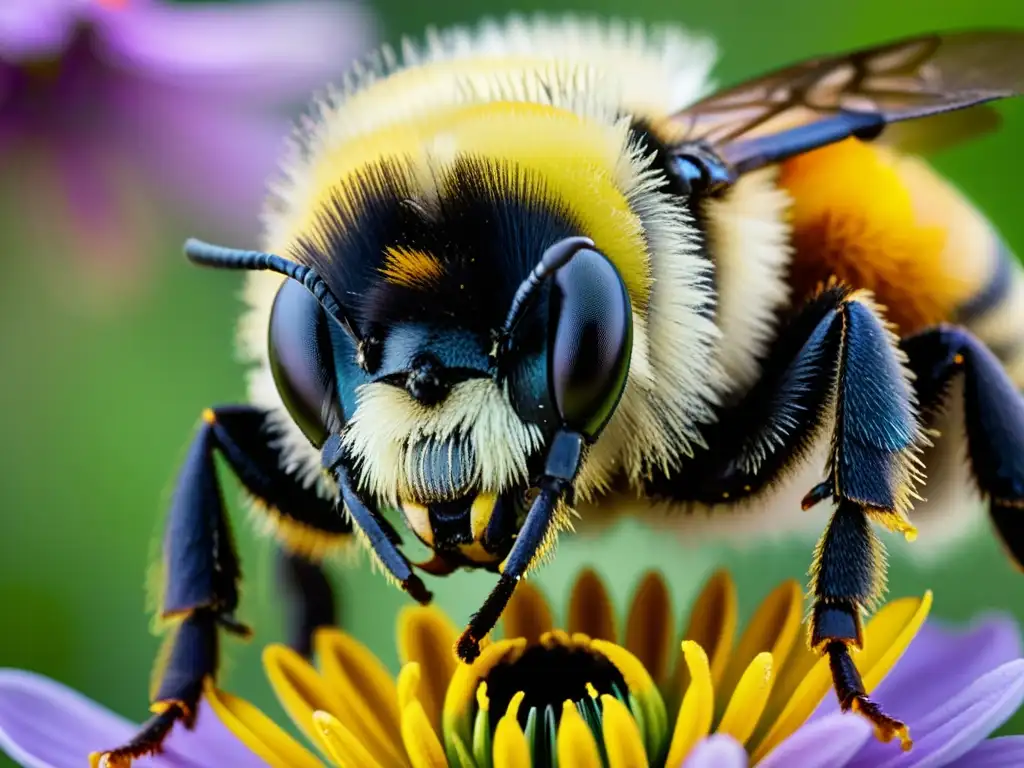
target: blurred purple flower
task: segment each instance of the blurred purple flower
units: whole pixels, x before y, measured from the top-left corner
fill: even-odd
[[[257,218],[266,180],[274,168],[295,107],[337,75],[375,39],[372,17],[357,4],[311,0],[254,4],[176,5],[156,0],[1,0],[0,7],[0,194],[1,227],[25,226],[35,258],[81,256],[89,270],[103,264],[120,270],[136,265],[154,248],[150,235],[176,211],[191,217],[189,228],[251,240],[257,229]]]

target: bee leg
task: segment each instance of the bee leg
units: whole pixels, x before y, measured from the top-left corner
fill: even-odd
[[[581,435],[561,430],[553,440],[547,456],[544,474],[537,484],[539,491],[506,559],[498,581],[479,610],[471,618],[469,624],[457,641],[455,648],[457,656],[465,663],[472,663],[479,655],[481,642],[495,627],[521,579],[534,563],[538,554],[551,539],[552,527],[557,517],[560,501],[570,488],[579,466],[584,441]]]
[[[215,679],[219,664],[219,630],[246,637],[251,631],[234,617],[239,601],[240,568],[216,470],[214,453],[221,453],[249,493],[260,503],[284,546],[306,555],[349,542],[352,528],[333,503],[284,470],[279,450],[270,445],[265,412],[247,406],[232,406],[206,410],[179,474],[166,523],[162,562],[165,579],[158,616],[172,626],[155,672],[151,696],[153,716],[128,743],[97,755],[95,762],[114,768],[129,766],[134,758],[161,752],[162,744],[177,722],[193,727],[204,684]],[[325,616],[323,591],[304,594],[306,616]]]
[[[290,647],[307,658],[312,656],[312,641],[317,628],[337,626],[338,622],[333,589],[321,566],[308,558],[291,552],[284,548],[279,548],[277,554],[277,581],[281,590],[286,617],[287,641]]]
[[[708,454],[676,477],[655,476],[648,488],[656,496],[714,504],[741,499],[769,486],[780,474],[802,458],[825,426],[832,424],[832,448],[825,481],[810,490],[804,500],[804,509],[826,500],[835,500],[837,508],[816,550],[811,572],[813,604],[810,639],[813,648],[830,659],[834,685],[843,710],[856,709],[869,718],[885,741],[895,736],[909,744],[904,724],[884,714],[866,694],[848,648],[861,646],[861,618],[880,594],[885,581],[882,546],[870,528],[873,521],[911,536],[913,529],[905,515],[912,492],[920,430],[896,342],[879,317],[867,294],[832,284],[813,297],[782,330],[763,366],[763,376],[742,401],[723,413],[718,430],[710,434]]]
[[[848,649],[863,647],[861,619],[881,595],[885,582],[884,549],[871,528],[872,520],[912,538],[914,531],[906,516],[917,475],[917,454],[923,439],[913,402],[912,392],[894,339],[867,298],[855,292],[849,295],[839,309],[832,333],[838,330],[840,346],[833,391],[834,415],[832,446],[826,482],[810,490],[803,503],[805,509],[830,496],[837,506],[816,551],[811,573],[812,612],[810,626],[810,646],[829,657],[834,687],[843,711],[855,710],[871,720],[881,741],[899,738],[904,751],[912,747],[907,726],[883,712],[868,696]]]
[[[401,539],[395,530],[379,512],[364,501],[355,488],[338,434],[333,435],[325,443],[322,450],[322,462],[325,469],[333,475],[339,487],[340,494],[353,525],[358,528],[385,573],[408,594],[421,604],[429,604],[433,597],[420,578],[412,570],[413,566],[399,549]]]
[[[954,376],[964,376],[964,412],[970,464],[979,488],[988,498],[992,521],[1008,552],[1019,566],[1024,567],[1024,399],[995,355],[978,339],[962,327],[944,325],[922,331],[902,340],[901,345],[909,360],[909,366],[916,376],[915,384],[923,412],[933,413],[943,406],[948,387]]]

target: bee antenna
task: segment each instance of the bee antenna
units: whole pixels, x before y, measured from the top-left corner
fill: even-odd
[[[263,252],[230,248],[211,244],[191,237],[185,242],[184,250],[188,259],[195,264],[223,269],[265,271],[279,273],[300,283],[312,293],[326,313],[338,323],[358,347],[362,347],[363,341],[354,324],[326,283],[314,269],[273,254]]]
[[[518,324],[535,297],[539,287],[559,269],[569,262],[578,251],[585,249],[594,249],[595,243],[587,237],[578,236],[563,239],[548,247],[543,253],[539,262],[520,285],[516,292],[501,331],[501,337],[506,340],[511,338]]]

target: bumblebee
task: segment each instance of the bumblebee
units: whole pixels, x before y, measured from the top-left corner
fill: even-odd
[[[178,720],[191,727],[204,684],[217,674],[219,632],[249,633],[236,619],[240,573],[213,459],[220,453],[255,502],[256,513],[277,536],[298,647],[307,649],[311,630],[333,621],[331,590],[320,565],[327,555],[361,544],[384,575],[423,604],[432,598],[418,572],[441,576],[461,567],[493,571],[498,583],[463,632],[455,652],[471,662],[521,580],[551,552],[560,531],[608,518],[607,509],[704,511],[667,520],[732,520],[744,508],[766,516],[827,501],[833,506],[811,567],[810,647],[828,657],[840,705],[870,718],[881,738],[910,744],[906,727],[869,699],[849,652],[862,644],[862,620],[884,587],[884,554],[873,526],[914,537],[910,512],[930,475],[930,496],[959,498],[972,482],[948,458],[966,446],[969,471],[1011,556],[1024,561],[1024,280],[1014,258],[987,219],[917,156],[921,150],[975,135],[995,125],[991,103],[1024,88],[1024,32],[996,31],[928,35],[797,64],[726,90],[710,93],[711,43],[678,30],[586,21],[516,20],[427,35],[425,45],[383,50],[322,99],[302,123],[269,197],[262,251],[242,251],[189,240],[186,255],[198,265],[249,271],[240,346],[250,364],[249,403],[205,410],[171,502],[163,550],[164,585],[159,615],[172,626],[153,692],[153,716],[131,743],[105,754],[112,765],[155,750]],[[403,536],[426,544],[431,556],[414,563],[403,550]]]

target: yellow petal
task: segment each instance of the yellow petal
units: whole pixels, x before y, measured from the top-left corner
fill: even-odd
[[[819,654],[810,649],[806,642],[794,642],[792,649],[780,668],[776,666],[775,679],[769,699],[754,735],[747,744],[748,748],[752,748],[759,744],[787,704],[799,685],[821,658]],[[808,623],[804,622],[798,633],[798,637],[809,637]]]
[[[464,744],[471,744],[473,724],[470,715],[480,681],[499,663],[506,661],[511,662],[518,658],[528,645],[523,638],[510,640],[500,640],[481,648],[481,655],[470,665],[462,664],[458,665],[445,697],[442,719],[447,751],[450,761],[455,762],[457,756],[449,735],[457,734]]]
[[[931,607],[932,594],[928,591],[923,598],[905,598],[891,602],[882,607],[864,629],[865,650],[861,653],[854,653],[853,658],[864,679],[866,689],[869,693],[902,654],[922,625]],[[800,684],[762,742],[753,752],[753,763],[758,762],[806,721],[832,687],[832,678],[827,657],[821,657]],[[865,660],[871,667],[862,665]]]
[[[350,719],[347,703],[340,695],[338,691],[327,686],[316,670],[306,659],[290,648],[279,644],[270,644],[263,650],[262,659],[268,679],[280,703],[294,723],[302,730],[309,739],[315,742],[318,736],[312,718],[314,712],[319,710],[327,712],[344,722]]]
[[[663,699],[646,670],[637,658],[624,648],[608,641],[594,640],[591,644],[592,650],[605,656],[616,668],[622,676],[631,694],[635,697],[640,707],[643,720],[646,726],[647,746],[653,751],[667,735],[668,719]]]
[[[502,616],[504,633],[506,638],[522,637],[530,643],[536,643],[542,635],[554,628],[553,616],[544,595],[529,580],[521,580]]]
[[[326,752],[340,768],[379,768],[379,764],[356,737],[329,713],[318,711],[313,714],[314,725],[319,738],[319,742],[323,744]]]
[[[397,693],[400,710],[404,712],[406,706],[418,698],[421,679],[421,668],[419,664],[415,662],[405,663],[400,670],[397,683]]]
[[[529,746],[524,733],[518,722],[518,709],[524,697],[523,693],[519,692],[511,699],[506,713],[499,722],[494,735],[493,748],[494,768],[531,768],[531,758]]]
[[[700,645],[709,659],[712,680],[716,687],[722,679],[732,648],[738,621],[738,604],[735,584],[727,571],[717,571],[708,581],[691,609],[689,623],[683,634],[684,639],[693,641]],[[679,657],[676,676],[680,691],[684,689],[687,666],[684,659]]]
[[[645,575],[633,597],[627,621],[625,647],[639,659],[659,687],[666,683],[674,630],[672,619],[670,594],[663,577],[658,573],[652,571]]]
[[[258,757],[274,768],[321,768],[322,764],[315,756],[298,743],[258,709],[248,702],[225,692],[216,689],[211,683],[207,683],[204,693],[210,707],[227,729]]]
[[[448,764],[441,743],[420,702],[414,699],[403,708],[401,725],[402,737],[405,749],[413,768],[447,768]]]
[[[803,597],[800,585],[794,580],[787,580],[770,593],[761,604],[749,622],[733,654],[722,680],[716,687],[719,694],[719,703],[723,706],[754,658],[762,652],[770,652],[773,659],[785,660],[798,637],[803,607]]]
[[[688,669],[689,685],[682,699],[677,718],[666,765],[673,766],[681,765],[694,746],[709,734],[714,716],[714,691],[711,672],[707,655],[701,646],[692,641],[682,641],[682,655]]]
[[[365,646],[339,630],[326,628],[317,631],[313,641],[324,683],[343,701],[342,710],[319,707],[336,715],[341,722],[359,738],[379,762],[386,766],[404,763],[398,745],[401,737],[395,681],[379,659]]]
[[[771,691],[773,679],[773,658],[770,652],[762,652],[756,656],[747,668],[738,683],[727,706],[717,731],[731,736],[741,744],[745,744],[756,728]]]
[[[602,732],[608,758],[609,768],[646,768],[648,764],[647,756],[637,724],[625,705],[610,695],[604,693],[601,697],[602,709]]]
[[[617,638],[616,616],[604,583],[593,569],[584,569],[579,575],[574,585],[569,602],[567,629],[570,634],[581,633],[593,638],[615,642]]]
[[[576,768],[603,768],[599,751],[592,732],[579,713],[575,705],[570,701],[564,701],[561,719],[557,733],[557,759],[560,766]]]
[[[405,607],[400,613],[397,624],[399,658],[401,663],[419,662],[422,682],[420,688],[419,699],[435,731],[440,733],[441,715],[446,692],[457,665],[457,661],[452,650],[458,636],[456,628],[440,610],[430,606]]]

